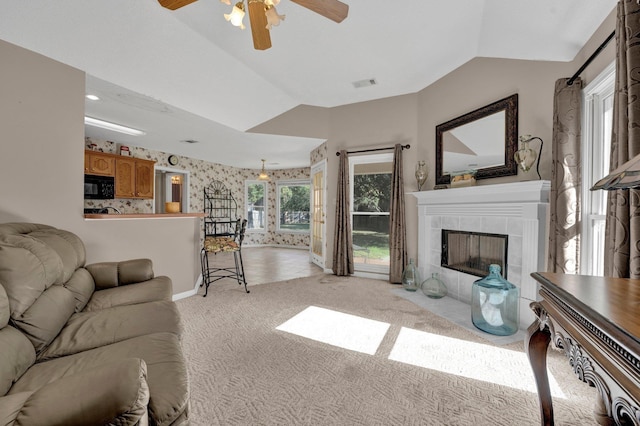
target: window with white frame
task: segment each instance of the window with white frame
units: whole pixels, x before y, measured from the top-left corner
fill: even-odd
[[[260,181],[251,181],[247,180],[245,183],[245,200],[247,224],[247,232],[266,232],[267,216],[267,187],[266,182]]]
[[[580,272],[586,275],[602,276],[604,265],[604,252],[605,224],[607,201],[607,191],[589,191],[593,184],[609,173],[615,78],[615,63],[611,63],[596,79],[583,89],[582,162],[583,166],[582,171],[582,232]]]
[[[389,261],[389,231],[391,188],[391,177],[393,162],[393,153],[349,157],[351,190],[351,210],[354,263],[357,269],[361,271],[381,272],[388,273]]]
[[[277,194],[277,212],[278,216],[277,225],[277,230],[283,232],[292,232],[309,233],[310,225],[310,184],[309,180],[298,180],[294,181],[279,181],[276,186]]]

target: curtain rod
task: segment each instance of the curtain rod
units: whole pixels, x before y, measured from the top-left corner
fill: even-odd
[[[585,62],[571,78],[567,81],[567,85],[572,85],[575,80],[579,77],[582,72],[598,55],[605,47],[615,36],[615,30],[607,38],[596,50]]]
[[[383,148],[378,148],[362,150],[351,151],[347,151],[347,154],[361,153],[377,151],[386,150],[390,150],[395,149],[395,146],[391,147]],[[409,149],[411,145],[407,144],[405,145],[401,145],[402,150],[406,149]],[[336,152],[336,156],[340,156],[340,152]]]

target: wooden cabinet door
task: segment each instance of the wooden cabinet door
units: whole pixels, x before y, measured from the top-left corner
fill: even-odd
[[[115,172],[115,159],[112,154],[108,154],[96,152],[85,152],[85,174],[101,175],[108,176],[114,176]]]
[[[136,190],[136,197],[141,198],[154,198],[154,161],[138,160],[136,163],[136,170],[135,168],[136,176],[135,180]]]
[[[115,198],[135,198],[136,196],[135,186],[136,178],[136,163],[135,159],[122,157],[124,158],[117,158],[116,161],[115,192]]]

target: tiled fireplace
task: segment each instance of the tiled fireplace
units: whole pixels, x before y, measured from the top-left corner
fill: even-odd
[[[412,193],[418,200],[418,256],[417,263],[424,280],[434,272],[438,272],[448,288],[448,295],[463,302],[470,304],[472,283],[480,277],[446,268],[441,266],[442,250],[442,230],[464,231],[507,236],[507,279],[520,288],[520,328],[525,329],[533,322],[534,317],[529,307],[530,302],[537,299],[538,289],[536,281],[529,276],[531,272],[546,270],[546,255],[550,181],[528,181],[511,183],[419,192]]]

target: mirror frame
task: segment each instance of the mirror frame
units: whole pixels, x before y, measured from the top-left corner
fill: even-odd
[[[505,111],[505,161],[503,165],[477,169],[476,179],[483,179],[507,176],[517,175],[517,164],[514,158],[514,155],[518,147],[518,93],[485,106],[436,126],[436,185],[449,184],[451,176],[449,174],[443,175],[443,133],[451,130],[457,127],[470,123],[501,111]]]

